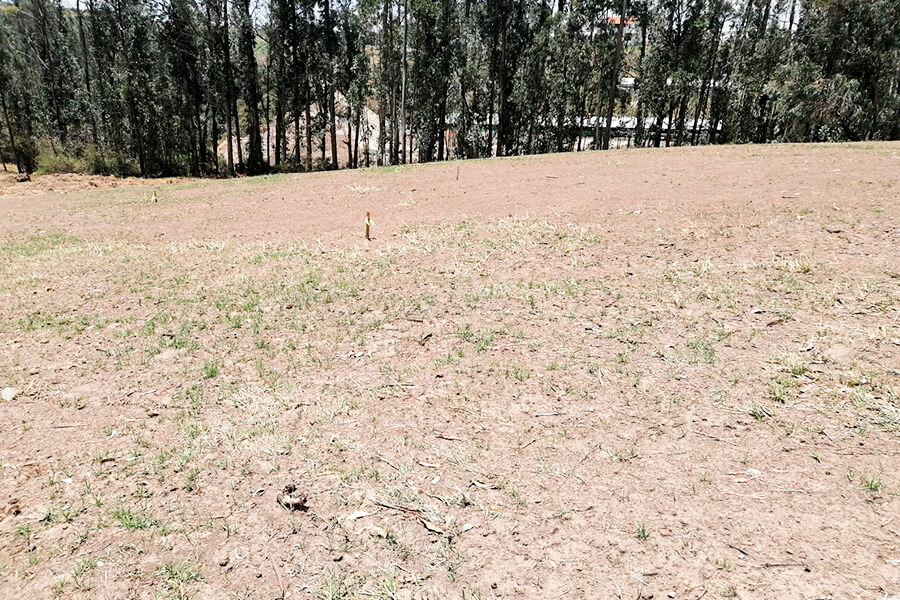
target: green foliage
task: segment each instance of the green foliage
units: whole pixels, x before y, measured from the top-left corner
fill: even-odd
[[[45,154],[39,157],[38,166],[38,173],[72,173],[84,170],[78,160],[69,156],[59,155],[51,155]]]
[[[23,0],[0,8],[0,157],[26,172],[84,172],[123,175],[223,175],[318,169],[573,150],[595,147],[599,138],[633,133],[635,145],[681,145],[698,143],[891,139],[900,137],[900,4],[895,0],[841,3],[824,0],[769,2],[710,0],[596,0],[569,2],[426,0],[335,2],[331,0],[272,0],[251,16],[249,0],[162,0],[96,0],[73,8],[59,0]],[[621,117],[634,117],[633,131],[605,125],[608,105]],[[619,22],[624,15],[624,47],[618,45]]]

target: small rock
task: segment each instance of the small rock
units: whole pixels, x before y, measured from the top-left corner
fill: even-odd
[[[224,553],[218,558],[217,563],[222,567],[226,567],[228,564],[230,559],[228,553]]]
[[[7,401],[7,402],[11,401],[18,395],[18,391],[14,388],[10,387],[4,387],[0,393],[0,397],[3,401]]]
[[[676,593],[671,591],[667,593],[667,597],[671,599],[675,598]]]

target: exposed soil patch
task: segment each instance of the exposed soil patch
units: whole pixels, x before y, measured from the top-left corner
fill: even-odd
[[[66,190],[0,197],[0,597],[393,598],[867,598],[900,595],[900,144],[737,147],[576,154],[227,181],[126,181],[126,189],[100,190],[76,182]],[[376,219],[375,241],[362,240],[366,210]]]

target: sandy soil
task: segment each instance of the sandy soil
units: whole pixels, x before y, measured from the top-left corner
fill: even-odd
[[[72,176],[0,181],[0,462],[0,597],[73,598],[885,598],[900,591],[900,143],[832,146],[750,146],[587,153],[225,181],[124,181]],[[365,211],[373,214],[375,240],[363,240]]]

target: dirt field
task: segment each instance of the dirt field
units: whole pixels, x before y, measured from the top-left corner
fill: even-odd
[[[225,181],[123,181],[74,176],[0,182],[0,441],[0,598],[392,599],[587,598],[885,599],[900,593],[900,143],[833,146],[747,146],[574,154]],[[366,210],[376,222],[373,242],[362,239]]]

